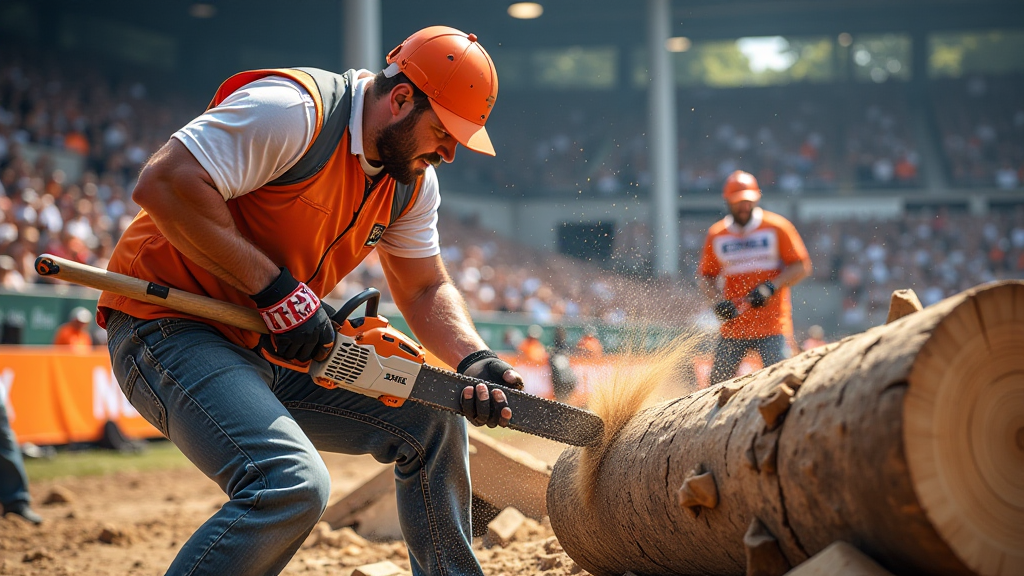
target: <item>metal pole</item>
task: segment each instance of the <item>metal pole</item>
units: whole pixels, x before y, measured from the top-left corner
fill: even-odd
[[[364,68],[376,73],[383,68],[383,57],[381,43],[381,9],[380,0],[343,0],[342,21],[342,35],[343,39],[342,70]]]
[[[666,44],[671,32],[671,11],[670,0],[648,0],[647,28],[650,82],[648,97],[649,148],[653,181],[651,223],[655,273],[660,276],[678,277],[679,268],[677,137],[677,131],[674,70]]]

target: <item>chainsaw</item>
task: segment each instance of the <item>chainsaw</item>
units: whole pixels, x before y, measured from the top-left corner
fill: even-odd
[[[433,408],[461,414],[461,396],[463,388],[482,383],[492,388],[498,386],[505,394],[514,412],[507,428],[572,445],[587,446],[600,442],[604,432],[604,420],[590,411],[530,394],[507,386],[466,376],[427,364],[425,351],[421,345],[392,326],[386,318],[378,314],[380,291],[370,288],[350,299],[332,316],[336,329],[336,341],[330,353],[323,361],[314,361],[301,368],[286,363],[281,366],[308,372],[316,383],[326,388],[340,388],[378,399],[387,406],[399,408],[408,400]],[[43,253],[35,261],[36,271],[42,276],[55,278],[107,291],[254,332],[267,333],[268,329],[256,310],[149,282]],[[349,318],[359,307],[364,305],[364,317]]]

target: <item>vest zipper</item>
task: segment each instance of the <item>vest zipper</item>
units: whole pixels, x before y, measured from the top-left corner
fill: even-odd
[[[345,229],[332,242],[325,250],[320,259],[317,266],[312,275],[309,279],[305,281],[308,286],[318,274],[328,254],[333,248],[344,236],[349,231],[353,228],[357,221],[359,216],[367,201],[383,179],[375,183],[368,181],[364,191],[364,196],[359,207],[353,215],[352,219]]]

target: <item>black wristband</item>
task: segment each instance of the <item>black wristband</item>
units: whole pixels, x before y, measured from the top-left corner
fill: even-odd
[[[463,359],[459,364],[456,371],[460,374],[464,374],[466,369],[467,369],[481,359],[490,358],[498,358],[498,355],[491,350],[487,349],[483,349],[472,353]]]
[[[281,267],[279,276],[265,288],[255,295],[250,295],[250,298],[254,301],[258,308],[266,308],[275,305],[294,291],[298,283],[287,268]]]

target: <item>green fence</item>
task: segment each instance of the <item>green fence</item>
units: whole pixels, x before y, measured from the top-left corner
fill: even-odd
[[[0,290],[0,323],[3,327],[3,336],[2,343],[8,344],[45,345],[51,344],[57,327],[66,322],[72,309],[78,306],[83,306],[91,311],[95,310],[98,292],[82,290],[73,290],[65,295],[53,290],[48,290],[44,287],[29,293],[8,292]]]
[[[0,291],[0,321],[3,325],[5,337],[3,343],[18,343],[30,345],[50,345],[57,327],[67,321],[70,311],[78,305],[94,311],[99,293],[94,290],[63,287],[38,286],[28,293]],[[648,349],[656,347],[678,333],[681,329],[647,326],[639,327],[574,321],[564,324],[569,344],[577,342],[589,326],[595,328],[599,339],[608,352],[615,352],[625,345],[640,345]],[[532,323],[527,316],[516,314],[481,314],[473,317],[478,331],[488,346],[497,351],[510,351],[525,334]],[[398,329],[412,336],[412,331],[393,305],[381,305],[381,312]],[[541,339],[547,345],[551,344],[555,330],[555,325],[544,325],[544,334]],[[331,301],[337,308],[344,303]],[[362,313],[357,310],[354,317]]]

